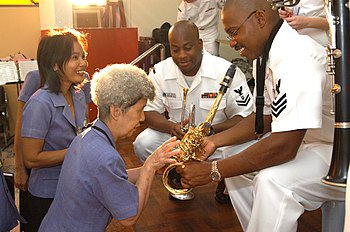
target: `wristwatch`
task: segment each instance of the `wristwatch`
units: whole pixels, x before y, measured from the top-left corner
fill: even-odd
[[[212,164],[210,176],[211,176],[212,181],[218,182],[221,181],[221,175],[218,169],[217,165],[217,161],[213,161]]]

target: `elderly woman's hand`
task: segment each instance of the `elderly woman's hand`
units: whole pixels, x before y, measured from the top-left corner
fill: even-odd
[[[175,138],[177,137],[173,137],[166,141],[153,152],[146,160],[144,165],[145,165],[152,169],[152,170],[156,171],[162,168],[166,165],[171,164],[176,162],[175,160],[171,158],[173,156],[179,153],[180,149],[179,148],[175,149],[174,148],[181,143],[180,142],[180,141]]]

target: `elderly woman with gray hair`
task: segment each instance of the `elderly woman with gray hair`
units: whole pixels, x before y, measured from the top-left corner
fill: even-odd
[[[144,71],[134,66],[125,64],[114,64],[103,69],[99,72],[94,74],[91,85],[93,102],[97,105],[99,112],[98,118],[91,127],[75,138],[69,148],[63,164],[55,198],[38,231],[94,231],[105,231],[112,217],[118,220],[123,225],[130,226],[135,224],[147,202],[152,182],[156,171],[175,161],[169,157],[179,153],[179,149],[174,149],[179,143],[175,137],[168,140],[155,151],[146,161],[141,168],[127,169],[121,156],[117,151],[116,140],[130,136],[135,129],[144,119],[143,109],[146,104],[147,100],[153,100],[155,93],[154,87]]]

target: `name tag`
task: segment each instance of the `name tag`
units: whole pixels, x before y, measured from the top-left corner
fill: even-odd
[[[176,94],[174,93],[165,93],[164,91],[163,96],[163,97],[172,98],[176,98]]]

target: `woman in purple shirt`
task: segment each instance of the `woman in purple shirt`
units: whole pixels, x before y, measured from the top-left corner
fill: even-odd
[[[15,177],[14,179],[15,185],[20,191],[19,197],[20,211],[21,215],[25,218],[27,218],[27,210],[30,206],[27,206],[29,200],[28,191],[27,193],[29,174],[30,170],[25,167],[23,160],[21,135],[22,121],[22,115],[23,109],[25,104],[29,99],[36,91],[42,87],[40,83],[40,75],[39,70],[34,70],[36,71],[31,71],[27,74],[19,94],[17,105],[16,123],[14,143],[15,157]],[[91,101],[90,87],[89,76],[87,75],[84,80],[84,84],[81,89],[85,95],[87,107],[86,116],[87,120],[89,117],[89,110],[88,105]],[[26,224],[21,223],[21,230],[26,232]]]
[[[143,110],[148,100],[152,100],[155,95],[153,85],[144,71],[132,65],[116,64],[105,68],[95,75],[92,81],[92,97],[99,110],[99,117],[94,123],[92,127],[86,130],[75,138],[69,148],[63,164],[54,200],[38,231],[57,232],[74,232],[79,231],[90,232],[103,232],[113,217],[123,225],[128,226],[135,224],[147,202],[154,176],[157,170],[167,164],[176,162],[169,157],[179,153],[179,149],[172,149],[179,144],[175,137],[168,140],[146,159],[142,167],[127,170],[123,159],[117,150],[116,141],[131,135],[145,118]]]
[[[48,35],[43,37],[39,44],[37,56],[39,70],[41,77],[41,83],[46,84],[32,96],[25,105],[23,110],[21,135],[22,137],[22,150],[24,157],[24,162],[26,167],[31,169],[28,186],[30,197],[30,203],[27,218],[28,223],[26,231],[37,231],[41,222],[54,198],[62,163],[67,151],[68,147],[77,134],[82,128],[86,119],[86,103],[85,94],[81,91],[74,88],[77,84],[83,82],[85,71],[87,67],[86,54],[87,43],[85,35],[72,29],[51,30]]]

